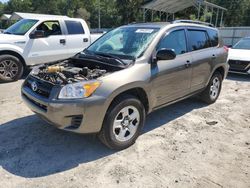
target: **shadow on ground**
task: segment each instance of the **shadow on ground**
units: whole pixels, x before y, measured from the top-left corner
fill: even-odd
[[[106,156],[112,155],[116,152],[109,149],[100,143],[100,142],[94,135],[81,135],[65,132],[58,130],[37,117],[36,115],[29,116],[13,120],[4,124],[0,125],[0,165],[9,172],[18,176],[30,178],[46,176],[74,168],[80,164],[97,160]],[[190,112],[195,109],[204,107],[204,104],[195,99],[190,99],[156,111],[149,115],[143,133],[144,134]]]
[[[240,74],[233,73],[229,73],[227,77],[228,80],[237,81],[246,82],[250,82],[250,75]]]

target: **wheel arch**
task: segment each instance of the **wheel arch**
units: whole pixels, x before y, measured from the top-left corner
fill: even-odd
[[[130,89],[129,89],[121,92],[116,95],[110,103],[108,109],[110,109],[110,108],[114,102],[121,98],[123,97],[121,96],[127,95],[131,95],[137,98],[141,101],[145,108],[146,113],[148,113],[150,109],[149,105],[149,101],[148,96],[146,92],[143,88],[139,87],[135,87]]]
[[[206,83],[206,87],[208,85],[210,80],[214,74],[215,72],[219,72],[222,76],[222,79],[225,79],[227,75],[227,68],[225,66],[221,65],[216,67],[215,67],[211,73],[211,76],[210,74],[209,78]]]
[[[20,60],[24,67],[25,68],[27,66],[25,61],[23,57],[18,53],[14,51],[8,50],[3,50],[1,51],[0,52],[0,56],[3,55],[10,55],[14,56]]]
[[[226,71],[224,67],[222,66],[220,66],[216,68],[213,72],[214,75],[215,72],[219,72],[222,76],[223,80],[224,79],[226,75],[225,76],[226,72]]]

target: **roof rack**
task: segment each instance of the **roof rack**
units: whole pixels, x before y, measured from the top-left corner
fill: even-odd
[[[211,27],[215,27],[213,24],[205,22],[198,21],[188,20],[174,20],[176,21],[172,21],[172,23],[187,23],[198,24],[207,26]]]

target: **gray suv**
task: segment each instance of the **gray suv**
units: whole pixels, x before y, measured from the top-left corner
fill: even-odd
[[[77,133],[97,133],[99,138],[104,144],[113,149],[124,149],[133,144],[139,135],[145,122],[146,115],[157,109],[197,94],[208,104],[214,103],[220,94],[222,83],[228,72],[227,53],[218,34],[218,30],[204,23],[186,21],[177,21],[170,23],[149,23],[133,24],[120,27],[109,32],[100,38],[89,47],[72,58],[61,61],[43,64],[38,66],[33,69],[23,84],[22,89],[22,97],[31,110],[50,123],[61,129]]]

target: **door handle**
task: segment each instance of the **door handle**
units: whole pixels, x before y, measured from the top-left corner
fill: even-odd
[[[192,65],[190,61],[188,60],[187,59],[185,66],[187,68],[188,68]]]
[[[83,41],[84,42],[88,42],[88,38],[84,38]]]
[[[67,43],[66,42],[66,40],[64,39],[60,39],[60,43],[63,44]]]

